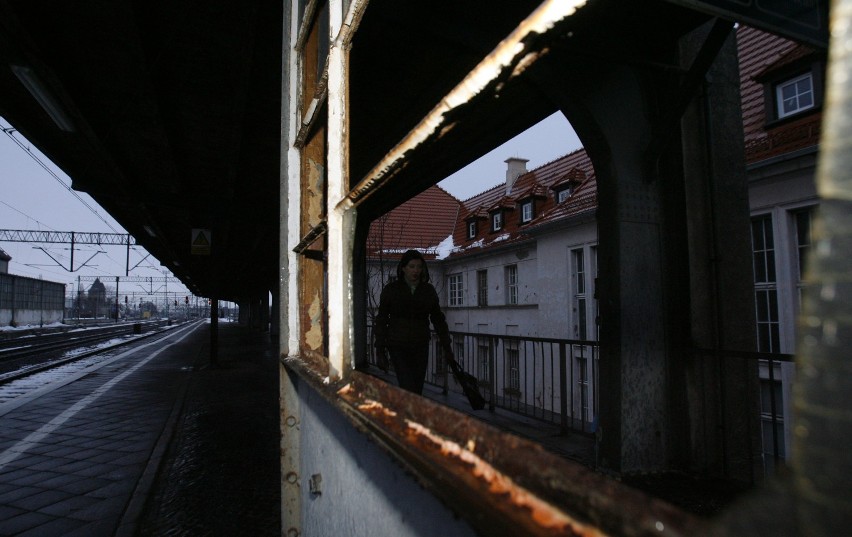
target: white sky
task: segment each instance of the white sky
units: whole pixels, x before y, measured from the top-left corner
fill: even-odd
[[[460,200],[465,200],[499,184],[505,183],[506,159],[513,157],[528,159],[527,170],[532,170],[582,147],[578,137],[571,126],[561,113],[557,112],[514,138],[481,157],[466,167],[440,182],[439,186]]]
[[[71,183],[70,179],[16,131],[12,135],[34,154],[46,165],[47,170],[5,132],[0,132],[0,229],[9,230],[122,233],[127,233],[110,215],[85,193],[75,192],[76,196],[67,188]],[[74,273],[70,272],[70,245],[0,241],[0,247],[12,257],[8,273],[76,285],[77,276],[100,276],[106,285],[114,289],[115,276],[125,277],[127,252],[125,246],[76,245],[74,255]],[[140,247],[133,247],[130,253],[130,267],[143,262],[129,274],[142,277],[172,275],[151,255],[143,261],[148,252]],[[136,292],[139,296],[145,292],[134,283],[118,287],[121,294]],[[167,291],[186,293],[185,287],[176,280]],[[157,291],[162,284],[147,285],[147,291]],[[0,128],[8,129],[11,125],[0,117]],[[93,257],[86,266],[77,269],[98,251],[103,251]],[[92,282],[82,281],[83,288],[88,288]],[[59,266],[51,256],[64,265]]]
[[[127,233],[112,217],[85,193],[69,192],[70,179],[15,131],[13,135],[34,153],[46,165],[45,169],[4,132],[0,132],[0,230],[40,230],[113,233]],[[528,158],[527,169],[531,170],[579,148],[581,144],[570,125],[561,114],[557,113],[442,181],[440,186],[459,199],[464,200],[505,181],[506,159],[511,157]],[[126,247],[79,245],[74,254],[75,269],[99,250],[104,252],[96,255],[86,266],[72,273],[67,271],[70,261],[69,245],[38,244],[0,241],[0,247],[12,257],[9,267],[9,273],[65,283],[76,281],[77,276],[101,276],[107,285],[125,274]],[[129,274],[141,277],[171,275],[155,258],[149,257]],[[147,253],[141,248],[133,248],[130,255],[130,267],[140,263]],[[65,266],[61,268],[43,251],[37,248],[43,248]],[[185,287],[176,285],[168,290],[185,293]],[[8,129],[11,125],[0,117],[0,128]],[[144,292],[137,286],[131,285],[129,291]]]

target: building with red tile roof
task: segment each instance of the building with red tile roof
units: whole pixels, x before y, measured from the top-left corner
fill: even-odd
[[[826,61],[825,52],[749,27],[741,26],[737,32],[740,55],[742,111],[754,262],[754,295],[757,326],[757,350],[764,352],[794,354],[795,348],[796,320],[799,314],[801,290],[806,283],[807,256],[812,244],[811,234],[812,220],[820,203],[815,181],[822,115],[823,91]],[[777,441],[782,459],[791,451],[792,432],[792,383],[795,372],[793,362],[776,362],[771,373],[766,365],[761,367],[762,429],[765,467],[770,472],[775,463],[772,447],[773,435]],[[774,396],[781,420],[773,423],[770,417],[770,396]]]
[[[525,158],[507,158],[506,181],[468,199],[439,210],[437,186],[399,207],[388,216],[386,224],[391,232],[390,248],[414,247],[432,253],[437,259],[432,264],[451,330],[456,332],[586,340],[597,340],[597,307],[594,288],[597,282],[597,180],[592,161],[582,148],[528,171]],[[806,255],[811,246],[811,221],[819,202],[814,182],[821,124],[825,52],[754,28],[741,26],[737,29],[744,150],[752,218],[751,231],[755,263],[755,299],[758,351],[793,354],[800,292],[806,278]],[[789,453],[793,364],[777,364],[772,386],[767,369],[761,370],[765,401],[771,391],[781,395],[777,408],[788,421],[780,424],[764,419],[765,454],[771,453],[772,431],[778,431],[782,453]],[[451,233],[452,249],[437,256],[437,244]],[[410,221],[418,222],[414,229],[406,229]],[[458,357],[466,350],[455,348]]]

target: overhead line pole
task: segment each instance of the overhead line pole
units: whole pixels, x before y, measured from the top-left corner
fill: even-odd
[[[71,247],[69,272],[74,272],[74,262],[75,248],[76,244],[96,245],[100,246],[107,245],[123,245],[127,247],[125,276],[129,276],[130,248],[138,244],[132,234],[120,233],[113,233],[62,231],[18,230],[10,230],[0,229],[0,241],[15,242],[46,243],[70,243]],[[144,260],[149,256],[145,256],[140,263]],[[64,268],[63,264],[56,262]],[[42,251],[46,252],[42,247]]]
[[[106,245],[137,245],[135,238],[131,234],[121,233],[83,232],[65,231],[12,230],[0,229],[0,241],[19,242],[66,243]]]

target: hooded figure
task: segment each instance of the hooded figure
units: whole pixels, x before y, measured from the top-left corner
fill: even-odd
[[[375,329],[375,346],[377,362],[380,368],[387,371],[388,359],[392,362],[400,387],[418,394],[422,393],[428,362],[428,353],[430,337],[429,320],[438,335],[445,357],[453,359],[450,336],[445,317],[440,308],[437,292],[429,282],[429,275],[425,260],[420,252],[408,249],[403,255],[397,267],[397,279],[387,284],[382,291]]]

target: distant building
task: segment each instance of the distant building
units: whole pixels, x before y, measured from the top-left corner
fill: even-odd
[[[5,251],[0,248],[0,273],[7,274],[8,272],[9,261],[11,260],[11,256],[8,255]]]
[[[12,275],[8,271],[9,262],[12,257],[0,248],[0,326],[39,326],[60,322],[64,319],[64,303],[65,284],[47,281],[41,279]]]
[[[462,202],[453,226],[451,251],[430,264],[433,280],[441,273],[444,279],[436,282],[451,332],[596,341],[598,337],[597,276],[597,185],[595,172],[585,149],[580,149],[528,172],[523,158],[508,158],[505,182]],[[754,305],[757,319],[756,350],[768,353],[793,353],[802,291],[807,282],[806,257],[811,247],[811,222],[818,205],[815,176],[821,120],[825,53],[774,35],[741,25],[737,33],[740,54],[742,106],[754,266]],[[771,373],[765,359],[760,366],[762,439],[765,465],[770,472],[776,444],[783,459],[790,452],[791,428],[783,419],[791,415],[793,362],[774,361]],[[370,236],[370,245],[392,245],[395,252],[414,247],[430,254],[448,225],[444,219],[431,217],[435,186],[382,217],[392,223],[392,243],[382,241],[374,224]],[[586,356],[579,356],[571,366],[585,383]],[[381,247],[371,246],[369,254],[374,257]],[[465,349],[458,345],[455,356],[462,356]],[[772,406],[780,420],[772,421]]]
[[[585,150],[581,149],[527,172],[524,159],[507,159],[506,182],[465,201],[453,235],[455,248],[442,264],[448,280],[447,314],[451,329],[461,332],[489,333],[502,335],[581,339],[597,339],[594,324],[596,308],[592,299],[596,260],[597,233],[595,216],[597,203],[595,172]]]
[[[811,223],[819,204],[815,178],[821,128],[826,61],[825,52],[749,27],[740,27],[737,33],[741,54],[741,86],[746,165],[748,173],[754,267],[754,294],[757,325],[757,349],[762,352],[791,354],[795,353],[796,321],[800,311],[802,291],[807,281],[807,255],[812,247]],[[765,456],[776,442],[783,458],[791,452],[792,430],[788,420],[792,415],[792,382],[795,368],[793,362],[775,362],[771,372],[766,362],[760,366],[762,436]],[[770,418],[773,405],[772,393],[776,410],[783,422],[774,424]],[[766,466],[772,466],[773,458],[764,456]]]
[[[88,290],[88,308],[91,315],[95,318],[107,315],[106,287],[97,277]]]

